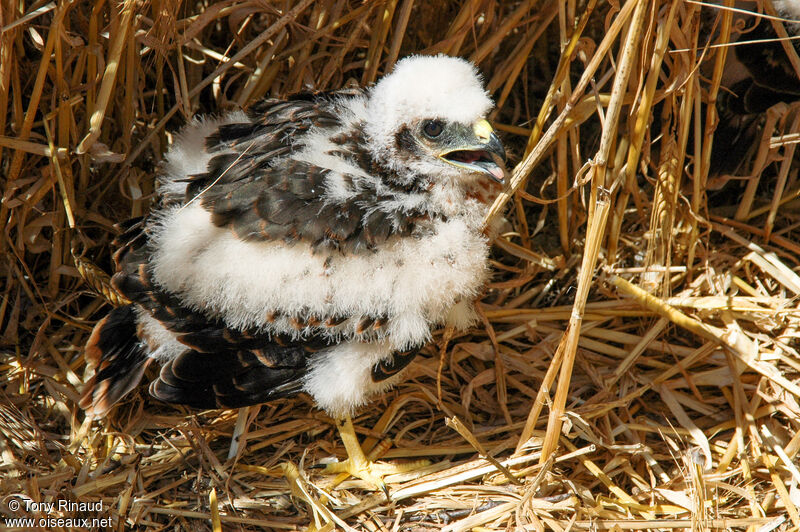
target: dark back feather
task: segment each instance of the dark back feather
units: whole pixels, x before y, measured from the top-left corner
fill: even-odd
[[[239,238],[246,240],[308,242],[318,251],[365,252],[373,249],[394,235],[411,235],[421,221],[430,219],[428,213],[397,207],[399,197],[423,192],[421,183],[409,184],[371,158],[363,131],[356,129],[345,134],[335,132],[343,127],[336,110],[337,98],[357,95],[361,91],[341,91],[336,93],[302,94],[287,100],[268,99],[254,106],[248,113],[253,123],[224,125],[206,141],[209,151],[219,153],[209,162],[207,172],[191,177],[187,189],[186,202],[199,197],[202,205],[210,211],[215,225],[232,229]],[[360,182],[351,175],[342,176],[353,189],[348,201],[337,201],[325,196],[325,186],[331,170],[291,157],[303,145],[304,135],[312,128],[331,130],[331,140],[337,147],[328,154],[338,157],[367,174],[378,176],[376,182]],[[379,185],[390,192],[378,192]]]

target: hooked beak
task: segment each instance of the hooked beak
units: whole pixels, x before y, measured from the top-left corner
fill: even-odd
[[[507,173],[505,166],[505,149],[489,123],[484,118],[473,124],[472,131],[464,135],[456,147],[451,148],[441,153],[438,157],[448,163],[455,166],[484,174],[500,184],[504,184]]]

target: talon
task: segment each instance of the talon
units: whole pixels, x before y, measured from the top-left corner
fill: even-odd
[[[424,467],[430,463],[426,460],[419,460],[408,463],[394,464],[374,461],[366,457],[359,443],[350,418],[347,417],[341,420],[337,420],[337,427],[348,455],[347,459],[343,461],[324,464],[318,464],[312,467],[323,470],[323,474],[340,474],[342,478],[337,478],[337,484],[350,476],[362,479],[377,490],[383,491],[388,501],[389,497],[389,490],[382,478],[391,474],[404,473]]]

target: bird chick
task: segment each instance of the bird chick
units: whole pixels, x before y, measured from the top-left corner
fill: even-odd
[[[506,175],[503,146],[484,117],[493,105],[474,66],[464,60],[440,55],[407,57],[370,89],[296,95],[288,100],[269,99],[221,117],[196,119],[176,137],[157,180],[160,202],[147,217],[127,223],[118,241],[112,285],[132,303],[115,309],[96,325],[84,354],[97,371],[86,387],[80,403],[91,415],[102,416],[139,382],[150,362],[162,364],[159,377],[149,386],[152,397],[201,408],[237,408],[304,392],[332,416],[346,418],[375,394],[390,387],[437,327],[445,324],[464,329],[476,321],[472,303],[488,277],[488,243],[482,225],[487,209],[500,190]]]

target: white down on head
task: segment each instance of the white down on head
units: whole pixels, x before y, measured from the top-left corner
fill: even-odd
[[[380,80],[370,91],[366,111],[367,115],[366,132],[373,141],[370,146],[374,156],[387,163],[395,162],[394,171],[410,170],[419,174],[447,172],[460,173],[457,169],[418,160],[404,169],[403,158],[399,156],[394,136],[401,127],[419,120],[430,119],[440,119],[446,122],[472,124],[486,116],[493,106],[493,102],[484,88],[481,77],[474,65],[464,59],[442,55],[432,56],[409,56],[399,61],[392,72]]]

